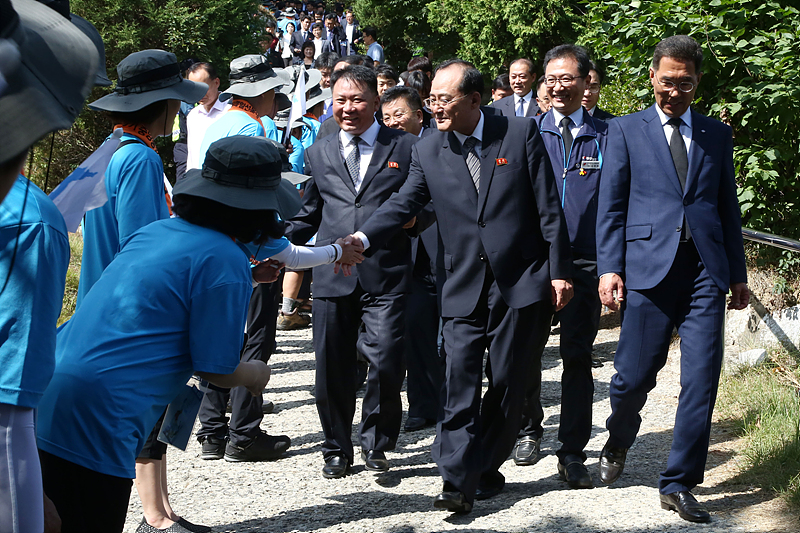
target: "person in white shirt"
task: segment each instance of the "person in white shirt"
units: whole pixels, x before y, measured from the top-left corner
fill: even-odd
[[[220,90],[219,92],[220,81],[215,68],[208,62],[197,62],[187,69],[187,80],[204,83],[209,87],[207,93],[200,101],[198,106],[188,113],[186,121],[187,133],[187,170],[201,168],[203,162],[200,158],[200,148],[208,126],[220,118],[230,105],[219,100]]]
[[[281,51],[281,56],[284,62],[284,67],[291,65],[293,57],[294,57],[291,44],[293,34],[296,28],[293,22],[286,23],[286,31],[282,34],[280,43]]]

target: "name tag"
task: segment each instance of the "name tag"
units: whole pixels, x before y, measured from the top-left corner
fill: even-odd
[[[588,156],[584,156],[581,162],[580,168],[588,170],[595,170],[601,168],[601,162],[595,158]]]

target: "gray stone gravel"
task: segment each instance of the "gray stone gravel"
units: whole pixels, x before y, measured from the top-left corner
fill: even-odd
[[[695,526],[660,508],[657,489],[658,474],[668,454],[679,386],[679,361],[674,349],[642,414],[643,422],[640,435],[630,452],[624,476],[611,488],[600,485],[597,470],[598,455],[607,437],[604,422],[609,413],[608,388],[619,330],[612,326],[599,333],[594,351],[606,364],[593,372],[596,387],[593,436],[587,448],[588,466],[598,486],[591,490],[571,491],[556,475],[561,363],[558,354],[558,327],[553,330],[543,360],[543,401],[545,409],[544,458],[534,466],[518,467],[509,459],[500,470],[506,477],[506,490],[491,500],[477,502],[471,514],[459,516],[433,510],[432,499],[441,489],[441,480],[429,452],[434,436],[433,429],[401,434],[396,451],[387,454],[393,466],[388,473],[377,475],[365,471],[357,452],[353,473],[342,480],[322,479],[321,432],[313,398],[314,361],[310,328],[297,332],[279,332],[277,353],[271,358],[272,376],[266,395],[276,404],[275,413],[265,416],[262,427],[271,434],[288,434],[294,442],[284,459],[262,463],[232,463],[200,460],[200,446],[192,439],[186,453],[171,447],[168,453],[170,499],[176,512],[193,522],[210,525],[218,532],[360,532],[399,533],[453,531],[474,532],[687,532],[775,531],[766,522],[754,523],[739,516],[724,485],[709,480],[695,491],[712,513],[713,523]],[[138,495],[133,490],[125,531],[133,532],[142,515]]]

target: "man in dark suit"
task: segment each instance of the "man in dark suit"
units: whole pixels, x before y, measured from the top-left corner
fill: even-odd
[[[404,373],[404,308],[411,262],[409,236],[398,230],[368,259],[353,268],[350,277],[340,275],[331,267],[314,269],[314,308],[313,333],[316,358],[316,402],[325,438],[322,448],[325,464],[322,473],[325,478],[343,477],[354,458],[351,429],[356,403],[357,350],[370,362],[360,430],[361,455],[369,471],[386,471],[390,467],[384,452],[394,449],[402,419],[401,389]],[[305,153],[306,173],[312,176],[306,187],[301,212],[289,222],[288,236],[294,243],[305,243],[316,233],[316,245],[322,246],[354,231],[405,182],[410,166],[411,147],[418,139],[404,132],[379,125],[374,115],[379,103],[376,77],[373,69],[361,66],[349,66],[334,72],[331,78],[333,93],[333,116],[342,130],[313,144]]]
[[[352,239],[360,238],[366,249],[365,254],[378,253],[397,230],[433,200],[440,237],[438,272],[443,278],[441,293],[446,370],[443,417],[437,424],[437,436],[432,451],[444,481],[443,492],[434,499],[434,506],[456,512],[470,512],[474,500],[492,497],[502,490],[505,480],[499,470],[514,445],[529,366],[541,364],[528,347],[548,335],[553,310],[562,308],[572,295],[569,241],[550,162],[534,121],[483,113],[480,105],[484,81],[479,71],[466,61],[452,60],[441,64],[435,75],[428,104],[437,121],[439,131],[421,140],[412,150],[412,166],[407,183],[364,224]],[[490,385],[481,402],[483,356],[488,347],[490,355],[485,370]]]
[[[533,63],[529,59],[521,58],[513,61],[509,68],[509,81],[514,94],[496,101],[491,105],[499,110],[506,116],[526,117],[531,118],[541,113],[536,100],[536,95],[533,90],[534,85],[537,79]]]
[[[594,61],[590,61],[589,81],[586,84],[584,95],[582,100],[582,104],[593,118],[606,122],[616,117],[615,115],[599,107],[598,103],[603,82],[604,82],[604,72]]]
[[[305,14],[300,16],[300,22],[299,27],[292,35],[290,41],[290,47],[295,57],[301,57],[302,44],[309,40],[313,40],[314,37],[310,29],[311,23],[311,19]]]
[[[711,423],[723,353],[723,326],[726,295],[730,287],[731,299],[728,308],[743,309],[749,299],[734,172],[731,128],[690,109],[701,76],[702,50],[689,36],[674,36],[661,41],[655,49],[650,76],[657,104],[644,111],[610,120],[606,154],[600,182],[597,231],[599,290],[602,302],[613,309],[624,309],[610,392],[612,413],[607,422],[609,437],[600,457],[600,480],[609,485],[618,479],[624,468],[628,448],[633,444],[641,422],[639,413],[656,381],[657,372],[665,365],[673,327],[681,337],[681,389],[668,462],[658,481],[662,508],[676,510],[683,519],[696,522],[710,521],[709,513],[689,492],[703,480]]]
[[[444,374],[443,362],[439,355],[440,315],[437,294],[436,270],[438,243],[438,230],[435,222],[418,237],[412,238],[411,247],[413,266],[410,291],[407,298],[406,317],[406,351],[408,414],[404,427],[406,432],[417,431],[436,424],[439,412],[441,391]],[[421,138],[434,134],[438,130],[424,127],[423,105],[418,92],[410,87],[396,86],[385,90],[381,98],[381,108],[383,124],[390,128],[402,130]],[[435,218],[432,203],[423,212]]]
[[[325,28],[323,35],[323,39],[326,39],[330,41],[334,52],[341,56],[345,55],[342,50],[342,41],[345,41],[344,31],[336,22],[336,14],[330,13],[325,16],[324,24]]]

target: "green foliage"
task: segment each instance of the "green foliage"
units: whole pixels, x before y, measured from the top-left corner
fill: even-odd
[[[614,78],[630,80],[639,88],[635,94],[644,101],[652,102],[652,89],[648,87],[646,77],[655,46],[662,38],[677,34],[690,34],[703,45],[705,58],[703,78],[697,93],[696,108],[733,126],[735,147],[734,153],[743,223],[750,227],[792,237],[799,236],[797,208],[800,203],[800,189],[796,185],[800,163],[800,138],[797,134],[797,126],[800,122],[800,56],[796,53],[800,38],[800,10],[786,2],[755,0],[668,0],[660,2],[619,1],[589,2],[589,21],[582,41],[610,64],[609,73]]]
[[[258,42],[263,29],[256,26],[257,1],[249,0],[71,0],[71,11],[93,22],[104,39],[108,74],[112,81],[116,80],[116,65],[129,54],[140,50],[157,48],[175,53],[179,61],[190,56],[209,61],[216,65],[223,81],[223,87],[227,86],[227,67],[231,59],[249,53],[259,53]],[[71,130],[49,136],[36,145],[30,175],[31,179],[44,189],[45,179],[48,193],[82,161],[98,147],[110,132],[110,125],[101,114],[85,108]],[[172,143],[166,139],[159,139],[157,143],[168,173],[172,155]],[[110,92],[110,88],[95,88],[89,98],[89,103]],[[45,178],[50,163],[49,177]],[[51,142],[53,147],[51,160],[50,155]]]
[[[455,56],[457,35],[451,32],[441,32],[433,30],[428,22],[428,9],[425,0],[355,0],[353,5],[354,13],[362,29],[369,26],[375,27],[378,32],[378,41],[384,48],[387,62],[395,67],[400,73],[404,70],[407,63],[413,56],[423,55],[424,52],[432,51],[435,59]]]
[[[556,45],[574,40],[576,27],[580,16],[573,3],[553,0],[507,0],[503,2],[480,0],[466,2],[462,0],[435,0],[427,4],[428,19],[432,28],[437,32],[458,36],[457,56],[474,63],[490,80],[515,58],[526,57],[539,64],[547,50]]]
[[[77,234],[69,234],[70,253],[71,252],[65,287],[65,292],[60,316],[56,325],[60,326],[65,322],[70,319],[75,310],[80,273],[83,245],[82,237]]]
[[[718,412],[728,423],[732,423],[738,434],[746,439],[741,472],[730,482],[768,487],[781,494],[792,508],[800,511],[800,425],[800,371],[797,366],[797,354],[772,353],[766,366],[745,370],[736,375],[722,377],[717,404]]]

